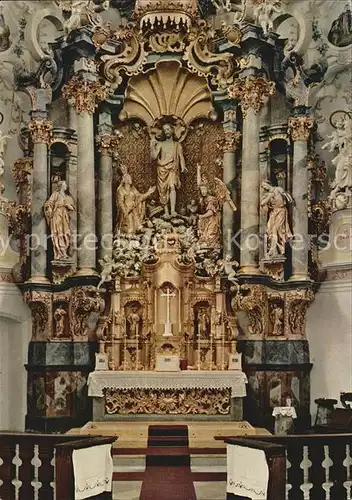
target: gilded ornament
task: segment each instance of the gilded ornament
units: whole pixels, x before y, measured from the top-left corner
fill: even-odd
[[[30,291],[24,293],[24,300],[28,305],[31,311],[32,315],[32,327],[33,339],[37,340],[41,340],[50,337],[50,327],[49,320],[51,312],[52,302],[52,296],[50,293],[40,292],[28,292]]]
[[[231,306],[234,312],[239,311],[244,311],[247,313],[249,322],[248,327],[249,334],[263,335],[265,334],[268,318],[268,298],[264,286],[260,285],[250,285],[245,284],[240,286],[239,291],[231,300]]]
[[[310,116],[298,116],[296,117],[290,117],[288,121],[288,127],[293,141],[307,141],[309,138],[312,129],[314,125],[314,118]]]
[[[230,411],[230,404],[231,398],[230,389],[174,389],[170,390],[160,389],[122,389],[108,388],[104,390],[105,402],[105,410],[108,415],[119,414],[125,415],[130,414],[151,414],[166,415],[171,414],[175,415],[179,414],[184,415],[227,415]]]
[[[32,173],[33,169],[33,158],[29,157],[22,157],[15,161],[12,172],[14,181],[16,186],[16,192],[19,194],[23,185],[28,185],[29,181],[29,177]]]
[[[286,321],[286,333],[289,334],[305,336],[306,313],[308,308],[313,301],[315,297],[313,290],[309,288],[310,289],[296,290],[286,293],[286,305],[285,309]]]
[[[238,131],[226,131],[226,129],[224,133],[224,137],[223,152],[225,153],[229,152],[234,153],[236,152],[240,143],[242,133]]]
[[[105,302],[97,289],[93,286],[81,286],[83,287],[73,289],[71,303],[71,315],[70,313],[71,331],[75,337],[85,337],[88,335],[89,329],[88,319],[92,312],[101,313],[105,307]]]
[[[231,98],[240,101],[242,111],[245,117],[249,110],[252,110],[258,114],[266,99],[267,98],[275,93],[275,83],[266,79],[261,77],[257,78],[245,77],[247,78],[238,78],[228,89],[228,93]]]
[[[53,125],[52,121],[46,120],[30,120],[28,123],[28,127],[31,134],[32,138],[34,144],[44,143],[50,145],[52,138],[52,131]]]
[[[77,113],[85,113],[93,114],[100,101],[104,100],[107,98],[109,91],[109,87],[97,81],[89,81],[78,79],[77,77],[73,77],[68,83],[63,86],[62,91],[62,96],[67,99],[69,103],[75,106]]]

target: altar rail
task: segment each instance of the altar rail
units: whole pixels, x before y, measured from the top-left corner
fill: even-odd
[[[94,437],[78,435],[39,434],[25,433],[14,433],[0,432],[0,500],[30,500],[34,499],[43,500],[74,500],[74,481],[72,461],[72,454],[73,450],[113,443],[117,437]],[[99,500],[111,500],[111,493],[90,497]]]
[[[286,459],[286,500],[350,500],[352,496],[352,434],[312,434],[310,435],[267,436],[253,437],[263,442],[270,442],[285,446],[287,450]],[[227,441],[231,436],[219,436],[214,439]],[[245,440],[252,440],[252,436],[246,436]]]

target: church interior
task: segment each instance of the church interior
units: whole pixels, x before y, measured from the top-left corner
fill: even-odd
[[[95,498],[123,500],[218,500],[222,499],[287,500],[349,500],[352,494],[352,24],[351,0],[0,0],[0,454],[0,500]],[[109,479],[88,486],[84,464],[109,464]],[[255,478],[244,464],[265,458],[265,474]]]

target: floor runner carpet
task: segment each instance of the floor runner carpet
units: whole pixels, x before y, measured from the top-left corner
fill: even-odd
[[[146,462],[147,466],[144,475],[141,491],[140,500],[196,500],[195,490],[193,484],[190,466],[190,458],[188,444],[188,426],[149,426],[148,437],[148,450]]]

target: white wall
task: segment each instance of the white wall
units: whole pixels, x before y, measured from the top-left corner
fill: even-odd
[[[31,335],[31,326],[30,311],[23,301],[22,295],[15,285],[8,284],[4,285],[0,285],[0,430],[24,430],[26,409],[27,405],[27,373],[24,365],[27,363],[28,346]]]
[[[312,414],[314,419],[316,411],[314,400],[319,397],[334,398],[339,401],[340,391],[352,391],[352,282],[335,281],[323,283],[307,313],[307,336],[310,346],[311,360],[314,364],[311,374],[311,388]]]

